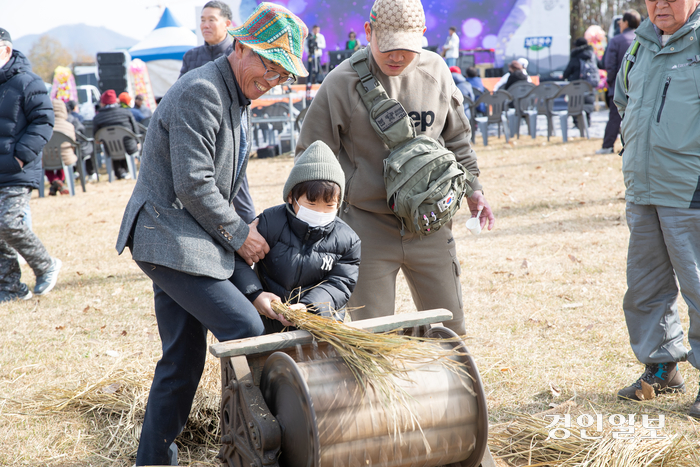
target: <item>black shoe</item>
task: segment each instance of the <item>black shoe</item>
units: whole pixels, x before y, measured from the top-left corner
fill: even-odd
[[[699,392],[693,404],[690,406],[689,415],[690,416],[697,419],[700,419],[700,392]]]
[[[58,180],[54,180],[51,184],[50,186],[49,193],[50,196],[56,196],[57,194],[60,190],[62,185]]]
[[[618,392],[619,399],[634,400],[638,401],[641,400],[635,392],[642,389],[641,381],[644,381],[653,387],[656,395],[667,393],[685,392],[685,387],[683,378],[678,369],[677,363],[671,361],[670,363],[654,364],[649,364],[645,365],[645,370],[641,377],[633,384],[624,388]]]

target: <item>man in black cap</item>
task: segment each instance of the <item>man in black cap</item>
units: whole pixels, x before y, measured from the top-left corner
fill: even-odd
[[[47,294],[55,286],[62,261],[51,257],[41,242],[29,227],[25,219],[32,188],[38,188],[43,181],[42,150],[53,134],[54,116],[52,104],[42,79],[31,71],[31,67],[26,57],[20,52],[13,49],[10,33],[0,27],[0,96],[4,96],[0,101],[0,303],[17,299],[26,300],[33,296],[27,285],[20,281],[21,273],[17,253],[23,256],[36,275],[35,295]]]

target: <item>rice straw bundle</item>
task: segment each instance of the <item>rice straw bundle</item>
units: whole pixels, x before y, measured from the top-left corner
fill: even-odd
[[[375,333],[348,326],[341,322],[317,315],[303,310],[291,308],[286,304],[275,300],[272,304],[273,311],[281,315],[299,329],[309,332],[318,341],[328,343],[346,363],[362,388],[366,390],[368,384],[388,398],[401,396],[402,392],[393,378],[408,380],[407,367],[418,367],[438,363],[460,376],[470,377],[463,362],[454,358],[460,355],[459,348],[440,346],[439,342],[456,342],[449,339],[430,339],[394,333]],[[469,391],[474,392],[465,385]]]
[[[600,439],[592,440],[581,437],[579,428],[572,423],[569,437],[565,439],[549,439],[549,421],[531,415],[514,414],[517,418],[512,421],[491,428],[489,444],[494,454],[500,458],[519,465],[524,461],[530,466],[605,467],[660,467],[664,466],[683,467],[697,467],[700,463],[700,453],[697,447],[697,441],[693,442],[687,436],[675,435],[660,439],[645,439],[638,435],[644,428],[636,427],[637,438],[631,439],[615,439],[609,429],[600,435]]]

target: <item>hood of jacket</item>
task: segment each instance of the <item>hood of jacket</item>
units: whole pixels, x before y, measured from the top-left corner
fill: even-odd
[[[3,84],[8,81],[17,74],[24,72],[32,72],[31,66],[27,58],[19,50],[13,50],[9,60],[0,70],[0,84]]]
[[[58,99],[53,99],[52,102],[53,107],[55,116],[55,121],[60,119],[64,120],[68,117],[66,106],[62,100]]]
[[[590,45],[586,45],[577,47],[571,50],[571,59],[581,59],[585,61],[588,61],[594,58],[595,54],[593,47]]]
[[[460,73],[457,73],[453,72],[451,73],[454,80],[455,84],[458,84],[463,83],[467,81],[465,77]]]

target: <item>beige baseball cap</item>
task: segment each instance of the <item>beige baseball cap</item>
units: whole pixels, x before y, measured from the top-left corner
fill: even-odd
[[[422,38],[425,27],[425,16],[423,7],[420,0],[376,0],[370,12],[370,21],[372,28],[372,34],[376,35],[379,51],[383,53],[395,50],[407,50],[418,53],[422,52]]]

